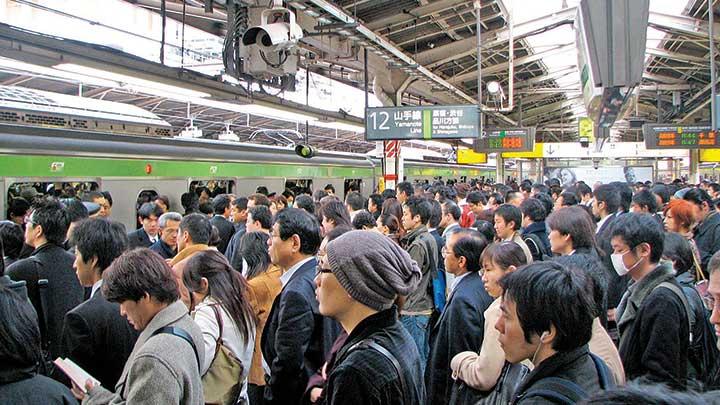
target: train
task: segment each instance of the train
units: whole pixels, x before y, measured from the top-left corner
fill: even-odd
[[[135,229],[138,196],[165,195],[169,197],[172,210],[182,212],[181,195],[197,187],[210,185],[220,187],[236,195],[250,195],[261,185],[272,191],[281,192],[287,188],[298,187],[314,190],[331,183],[342,198],[352,184],[366,197],[377,189],[382,178],[381,159],[359,154],[320,151],[311,159],[301,158],[290,148],[200,139],[184,139],[164,137],[151,137],[59,128],[4,124],[0,123],[0,185],[3,191],[0,195],[0,208],[5,214],[9,200],[31,186],[44,191],[70,184],[77,189],[86,190],[98,189],[110,192],[113,199],[112,218],[124,224],[129,229]],[[471,166],[407,160],[403,166],[406,181],[432,181],[436,179],[455,179],[492,178],[496,172],[494,167]]]

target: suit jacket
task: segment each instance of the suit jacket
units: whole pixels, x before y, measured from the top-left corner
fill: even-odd
[[[177,252],[172,247],[167,244],[159,237],[156,242],[149,247],[149,249],[158,253],[164,259],[171,259],[175,256]]]
[[[322,316],[319,312],[314,283],[317,261],[313,258],[299,267],[275,299],[262,335],[262,354],[271,370],[270,376],[266,377],[265,398],[266,404],[290,405],[299,403],[310,376],[323,366],[325,356],[330,350],[339,330],[337,323],[330,319]]]
[[[63,322],[66,313],[78,305],[83,301],[84,291],[78,280],[73,268],[74,256],[67,252],[62,247],[48,243],[34,250],[31,257],[16,262],[7,269],[6,274],[16,281],[27,281],[26,286],[29,298],[37,313],[43,342],[47,342],[52,360],[62,353],[61,339]],[[38,279],[47,279],[48,283],[43,307],[41,305],[40,292],[38,286]]]
[[[484,288],[481,277],[478,272],[472,272],[459,280],[449,299],[445,309],[439,319],[430,332],[430,351],[425,372],[425,381],[428,404],[447,404],[450,397],[453,382],[451,370],[449,366],[452,359],[456,354],[466,351],[479,351],[483,341],[485,320],[484,313],[493,301]]]
[[[128,233],[129,245],[129,249],[133,249],[142,247],[145,248],[149,248],[152,244],[152,243],[148,235],[142,227],[134,231]]]
[[[627,288],[630,279],[628,275],[620,277],[616,272],[612,264],[611,257],[613,250],[611,244],[611,238],[612,232],[617,216],[613,214],[608,218],[599,229],[596,235],[597,244],[601,251],[601,258],[608,283],[607,299],[608,303],[608,309],[612,309],[618,306],[623,295]]]
[[[224,253],[226,257],[234,269],[240,272],[242,271],[242,258],[239,252],[241,239],[246,232],[246,227],[244,226],[236,231],[231,238]]]
[[[273,265],[266,272],[253,278],[248,281],[249,287],[249,301],[254,313],[258,319],[256,336],[262,336],[264,328],[274,301],[282,289],[280,278],[283,270]],[[264,372],[262,366],[262,360],[261,339],[255,339],[255,346],[248,382],[257,385],[265,385]]]
[[[217,249],[223,254],[226,250],[229,242],[235,232],[235,228],[231,222],[221,215],[215,215],[210,221],[212,225],[218,229],[220,240]]]
[[[715,252],[720,251],[720,214],[713,212],[696,227],[694,234],[694,239],[700,254],[701,267],[707,276],[709,272],[707,267],[710,259]]]
[[[63,331],[63,342],[64,356],[71,359],[90,374],[99,380],[104,387],[110,390],[114,388],[131,353],[139,334],[120,313],[119,304],[110,302],[105,299],[102,292],[98,290],[92,297],[66,314]]]

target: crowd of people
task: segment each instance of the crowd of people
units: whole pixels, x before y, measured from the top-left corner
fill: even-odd
[[[720,402],[720,227],[720,184],[704,182],[696,185],[648,183],[564,184],[552,179],[544,183],[491,184],[475,180],[469,182],[399,183],[396,188],[365,196],[352,189],[342,199],[329,184],[323,190],[271,193],[263,186],[247,197],[202,187],[184,195],[182,214],[163,196],[144,196],[137,206],[138,228],[130,231],[112,218],[112,196],[98,191],[62,198],[29,193],[9,205],[8,220],[0,222],[0,403],[95,404],[394,404],[667,403]],[[68,359],[94,377],[81,382],[52,360]]]

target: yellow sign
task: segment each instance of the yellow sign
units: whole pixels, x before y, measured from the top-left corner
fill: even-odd
[[[457,160],[458,164],[476,164],[487,163],[487,154],[474,152],[472,149],[458,149],[457,154]]]
[[[590,142],[594,142],[594,124],[591,118],[583,117],[578,119],[578,129],[579,137],[581,138],[585,137],[589,139]]]
[[[543,143],[536,142],[534,146],[534,151],[518,152],[505,152],[501,154],[503,158],[543,158]]]
[[[699,149],[699,162],[720,162],[720,149]]]

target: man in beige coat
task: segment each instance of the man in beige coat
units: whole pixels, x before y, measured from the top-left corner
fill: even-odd
[[[182,281],[184,267],[192,256],[200,252],[212,248],[208,245],[212,232],[212,226],[209,219],[206,215],[198,214],[191,214],[184,217],[180,224],[178,242],[178,253],[174,258],[169,261],[176,279],[182,301],[190,308],[190,298],[187,289]]]

